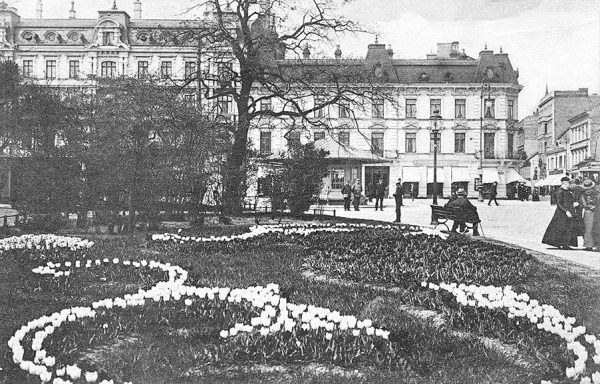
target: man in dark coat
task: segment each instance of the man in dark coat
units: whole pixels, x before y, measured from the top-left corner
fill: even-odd
[[[571,185],[571,190],[573,194],[573,205],[574,209],[573,211],[572,228],[573,232],[572,235],[576,237],[580,236],[584,236],[585,231],[585,227],[583,218],[584,192],[585,190],[582,186],[582,180],[576,177]]]
[[[343,197],[344,201],[344,210],[346,211],[350,211],[350,207],[351,199],[352,189],[349,182],[347,180],[345,184],[342,188],[341,193]]]
[[[577,237],[573,236],[572,223],[572,219],[574,216],[574,209],[573,204],[574,200],[572,191],[570,189],[570,179],[566,176],[561,179],[561,186],[556,193],[556,210],[547,228],[542,240],[542,243],[557,247],[563,249],[571,249],[571,246],[577,246]]]
[[[452,227],[451,232],[457,232],[457,228],[458,230],[460,225],[460,232],[462,233],[466,231],[466,224],[457,220],[455,220]],[[451,195],[448,201],[443,207],[448,208],[449,204],[458,198],[457,191],[457,189],[452,189],[451,191]]]
[[[383,211],[383,200],[385,196],[386,187],[383,182],[383,179],[380,179],[375,187],[375,196],[376,200],[375,205],[376,212],[378,208],[382,211]]]
[[[499,205],[496,199],[497,193],[497,182],[494,182],[490,190],[490,198],[488,204],[489,206],[493,200],[497,206]]]
[[[356,179],[352,188],[354,211],[359,211],[360,199],[362,195],[362,186],[360,182],[360,179]]]
[[[372,179],[367,186],[366,189],[366,196],[367,198],[370,203],[375,195],[375,189],[376,187]]]
[[[472,203],[468,200],[466,191],[462,188],[457,189],[457,198],[448,202],[444,207],[450,208],[455,210],[455,213],[460,220],[457,220],[459,224],[463,224],[467,222],[473,223],[473,236],[480,236],[478,229],[478,225],[481,221],[478,214],[477,209]]]
[[[399,178],[397,183],[396,184],[396,189],[394,194],[393,195],[395,199],[396,207],[396,218],[395,222],[401,222],[401,208],[403,201],[403,191],[401,179]]]

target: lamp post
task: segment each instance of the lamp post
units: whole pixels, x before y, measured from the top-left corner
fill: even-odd
[[[433,205],[437,205],[437,161],[438,139],[439,130],[438,125],[438,121],[442,118],[438,109],[436,108],[433,112],[429,119],[433,121],[433,127],[431,132],[433,141],[433,156],[434,154],[433,161],[433,202],[432,200]],[[434,221],[432,217],[432,224]]]
[[[488,78],[485,76],[481,86],[481,94],[480,99],[481,103],[480,124],[480,138],[479,161],[479,175],[478,198],[479,203],[484,201],[483,194],[483,159],[484,155],[483,150],[483,131],[484,107],[484,96],[486,92],[488,97],[486,100],[486,107],[491,108],[491,87]]]

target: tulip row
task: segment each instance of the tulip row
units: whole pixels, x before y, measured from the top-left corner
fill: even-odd
[[[566,368],[566,376],[571,379],[576,379],[585,374],[588,357],[587,349],[577,338],[581,339],[594,348],[595,354],[592,359],[595,364],[600,364],[600,342],[595,335],[586,334],[586,326],[574,326],[576,318],[563,316],[559,310],[550,305],[540,304],[538,300],[531,299],[527,293],[516,294],[510,286],[501,287],[489,286],[481,286],[450,283],[430,283],[423,281],[420,286],[436,291],[440,290],[448,292],[455,297],[456,301],[463,306],[480,307],[491,309],[503,309],[507,311],[509,318],[525,318],[539,329],[558,336],[567,343],[567,349],[573,352],[576,357],[573,367]],[[595,371],[590,377],[584,376],[580,379],[582,383],[589,383],[600,384],[600,372]]]
[[[203,237],[185,236],[181,235],[181,230],[176,234],[168,233],[152,235],[151,240],[156,242],[182,244],[193,243],[229,242],[239,240],[246,240],[271,234],[292,235],[297,234],[302,236],[306,236],[318,232],[331,232],[335,233],[344,232],[351,232],[363,229],[395,229],[399,226],[385,225],[356,224],[338,223],[334,224],[326,223],[309,223],[307,224],[291,224],[269,225],[251,226],[249,232],[240,235]],[[404,228],[407,232],[428,234],[442,236],[447,236],[438,230],[429,228],[423,228],[415,226],[408,226]]]
[[[38,235],[28,234],[27,235],[8,237],[0,240],[0,252],[4,252],[14,250],[22,250],[26,249],[31,250],[52,250],[56,249],[73,251],[89,249],[94,245],[94,242],[76,237],[68,237],[49,234],[42,234]]]

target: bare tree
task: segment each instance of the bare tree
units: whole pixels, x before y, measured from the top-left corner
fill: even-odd
[[[390,99],[385,92],[386,78],[372,75],[359,60],[310,59],[310,45],[331,41],[340,34],[363,31],[357,24],[336,13],[342,2],[334,0],[290,0],[286,1],[252,0],[209,0],[198,3],[198,8],[206,9],[204,22],[184,28],[171,38],[174,42],[195,41],[199,46],[199,70],[194,78],[190,78],[180,86],[187,87],[196,82],[205,104],[203,110],[215,116],[233,114],[235,118],[230,130],[232,145],[227,161],[223,194],[225,213],[230,214],[239,212],[245,173],[243,167],[248,154],[248,134],[253,124],[271,123],[281,126],[287,124],[290,131],[311,127],[332,128],[331,121],[323,111],[332,106],[347,105],[349,123],[356,127],[355,112],[363,108],[367,101],[378,97]],[[236,106],[230,110],[229,102]]]

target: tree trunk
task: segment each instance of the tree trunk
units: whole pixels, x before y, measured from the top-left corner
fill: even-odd
[[[241,205],[242,193],[241,186],[245,184],[246,173],[245,164],[247,153],[247,137],[250,124],[250,119],[247,113],[240,113],[240,117],[233,144],[231,151],[227,159],[227,163],[225,167],[225,176],[223,194],[223,214],[231,216],[234,215],[240,215],[242,210]]]

